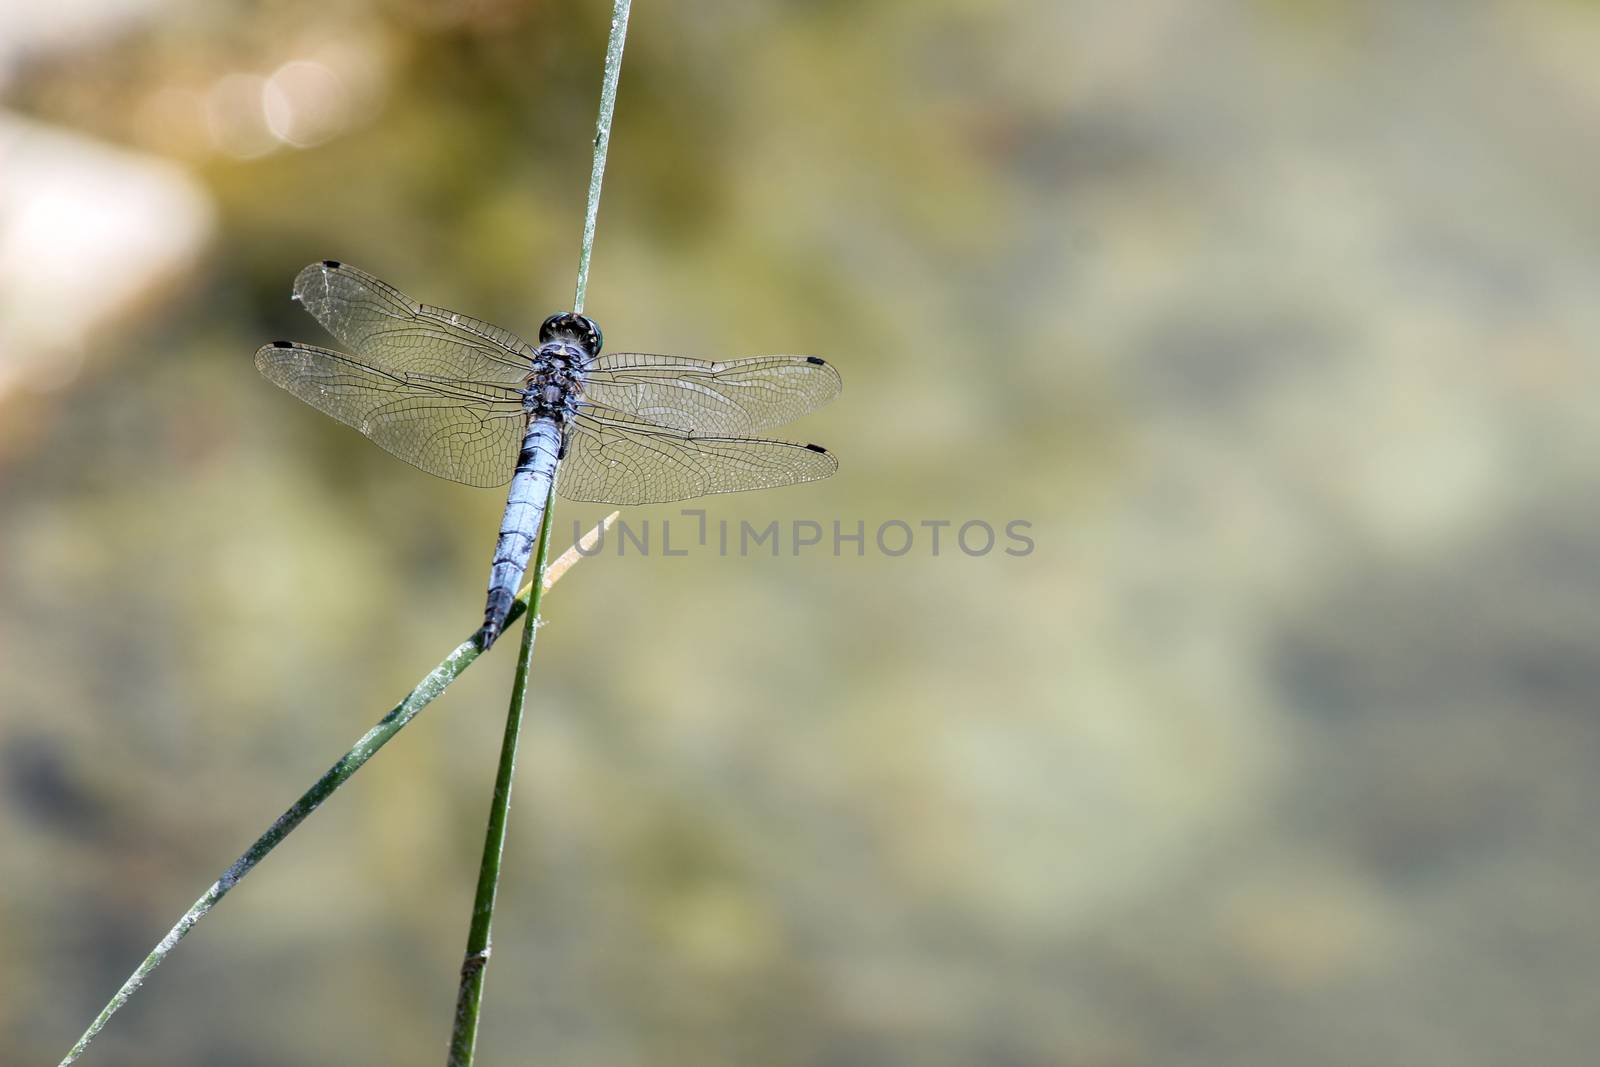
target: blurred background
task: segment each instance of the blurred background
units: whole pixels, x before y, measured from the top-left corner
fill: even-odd
[[[634,9],[588,304],[612,348],[712,356],[815,351],[842,368],[845,395],[794,430],[842,457],[831,482],[704,502],[711,521],[866,523],[868,551],[592,558],[547,599],[487,987],[481,1062],[598,1065],[1588,1064],[1600,1039],[1600,775],[1600,208],[1600,6],[1569,0],[1501,2],[643,2]],[[609,3],[26,0],[0,12],[0,1062],[52,1064],[180,912],[304,787],[476,624],[503,495],[430,479],[262,380],[250,357],[264,340],[328,341],[287,296],[297,269],[326,256],[359,264],[416,296],[529,334],[570,301]],[[443,1058],[515,642],[479,663],[217,909],[103,1034],[94,1064],[407,1065]],[[1031,522],[1031,555],[933,553],[921,522]],[[877,552],[869,531],[897,519],[920,532],[904,557]],[[610,509],[560,503],[556,547]],[[628,510],[630,523],[678,516],[667,506]]]

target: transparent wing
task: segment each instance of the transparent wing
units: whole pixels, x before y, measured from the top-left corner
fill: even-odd
[[[470,485],[488,487],[504,484],[512,477],[527,421],[516,388],[502,383],[464,380],[427,373],[396,372],[371,366],[359,358],[322,348],[292,342],[277,342],[257,350],[256,365],[266,378],[314,407],[363,433],[385,450],[427,472]]]
[[[594,401],[612,409],[633,414],[650,423],[698,435],[737,436],[770,429],[823,406],[839,394],[842,384],[835,369],[817,356],[773,355],[723,362],[709,362],[674,356],[639,353],[613,353],[600,356],[584,371],[584,390]]]
[[[566,499],[619,504],[640,504],[683,500],[705,495],[795,484],[827,478],[837,470],[837,460],[822,447],[755,438],[691,434],[660,427],[631,414],[590,405],[571,420],[569,450],[559,469],[557,489]]]
[[[388,373],[414,372],[468,380],[516,383],[527,375],[535,350],[509,331],[447,310],[418,303],[386,283],[351,266],[330,260],[308,266],[295,277],[293,295],[334,337],[360,355],[366,365]]]

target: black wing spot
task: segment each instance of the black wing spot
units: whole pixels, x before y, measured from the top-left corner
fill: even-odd
[[[275,348],[285,349],[294,347],[293,343],[285,341],[275,341],[270,344]]]
[[[342,263],[336,260],[324,260],[322,266],[332,269],[337,269],[341,267]]]
[[[819,357],[811,356],[807,356],[806,359],[808,363],[816,365],[825,365],[825,361]]]
[[[822,446],[815,444],[809,443],[804,446],[809,450],[823,454],[827,454],[827,449]]]

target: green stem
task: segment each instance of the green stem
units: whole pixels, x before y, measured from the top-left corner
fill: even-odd
[[[488,821],[467,945],[461,970],[457,1004],[448,1059],[448,1067],[470,1067],[474,1057],[484,976],[490,954],[490,935],[505,842],[520,731],[523,715],[530,663],[539,622],[539,607],[543,590],[554,500],[553,488],[547,500],[538,545],[529,614],[524,626]]]
[[[600,105],[594,141],[594,151],[573,309],[574,313],[581,314],[584,306],[600,196],[605,167],[630,8],[632,0],[615,0],[604,66]]]
[[[186,912],[120,988],[64,1058],[61,1067],[74,1063],[111,1018],[142,985],[147,977],[206,914],[271,851],[478,658],[482,651],[475,636],[460,644],[273,823]],[[535,582],[514,603],[506,619],[509,626],[528,610],[530,596],[536,602],[543,586]]]
[[[474,1060],[484,978],[491,951],[491,928],[502,861],[531,656],[536,634],[540,596],[543,587],[554,493],[553,486],[544,512],[529,619],[524,626],[481,861],[468,940],[462,967],[447,1067],[471,1067]],[[573,310],[580,315],[583,310],[631,0],[615,0],[605,61]]]
[[[60,1067],[75,1063],[108,1021],[125,1004],[176,945],[256,865],[427,705],[442,693],[482,652],[476,635],[458,646],[263,833],[219,878],[178,921],[115,994],[60,1063]],[[531,619],[525,627],[495,795],[461,989],[450,1063],[471,1064],[484,966],[488,955],[488,937],[510,794],[510,784],[535,627]],[[573,311],[582,313],[631,0],[615,0],[604,70],[600,106]],[[505,623],[511,625],[528,610],[531,598],[535,618],[543,586],[551,507],[548,501],[540,541],[536,581],[514,603]],[[464,1059],[458,1058],[465,1031]],[[495,854],[491,865],[489,855],[491,843]]]

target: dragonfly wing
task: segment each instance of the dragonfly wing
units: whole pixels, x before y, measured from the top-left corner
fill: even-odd
[[[839,394],[842,384],[836,369],[818,357],[799,355],[770,355],[724,362],[709,362],[674,356],[639,353],[612,353],[600,356],[584,373],[584,393],[608,408],[630,413],[657,425],[697,435],[738,436],[768,430],[822,406]]]
[[[512,478],[527,420],[516,388],[495,382],[468,381],[421,372],[401,372],[373,366],[359,358],[323,348],[291,342],[277,342],[257,350],[256,365],[266,378],[314,407],[363,433],[385,450],[427,472],[465,484],[486,487],[502,485]]]
[[[690,434],[653,424],[629,413],[590,406],[571,419],[569,450],[559,469],[557,489],[566,499],[619,504],[642,504],[682,500],[712,494],[788,485],[828,478],[837,468],[836,458],[822,447],[757,438]]]
[[[475,381],[521,382],[530,371],[534,350],[514,334],[490,324],[440,308],[420,304],[388,284],[360,270],[337,261],[326,261],[305,267],[295,279],[293,295],[335,338],[355,351],[369,367],[392,373],[414,372]]]

